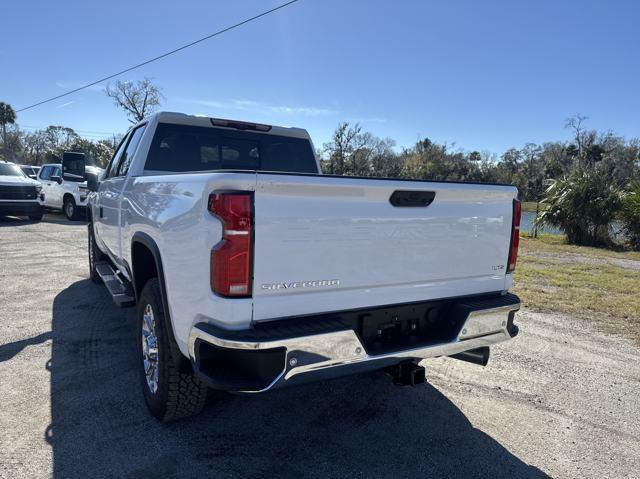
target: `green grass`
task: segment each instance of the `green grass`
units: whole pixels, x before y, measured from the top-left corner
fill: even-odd
[[[615,258],[628,259],[640,261],[640,252],[634,251],[618,251],[609,249],[592,247],[571,245],[566,243],[566,239],[564,235],[541,233],[540,232],[537,239],[530,238],[527,233],[521,233],[521,244],[523,249],[531,248],[536,251],[542,251],[560,253],[568,253],[579,254],[592,257]]]
[[[611,264],[606,261],[612,257],[640,261],[640,253],[627,252],[621,253],[595,248],[580,247],[564,244],[564,237],[556,235],[543,235],[540,239],[521,238],[520,252],[515,277],[514,292],[520,296],[526,308],[539,311],[564,313],[590,320],[607,331],[614,333],[622,333],[640,341],[640,271]]]

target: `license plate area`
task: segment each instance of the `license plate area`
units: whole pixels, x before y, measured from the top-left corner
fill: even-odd
[[[407,305],[378,309],[361,314],[358,319],[358,327],[357,331],[369,355],[385,354],[390,352],[452,341],[456,338],[465,319],[453,313],[454,303],[445,301],[432,302]]]

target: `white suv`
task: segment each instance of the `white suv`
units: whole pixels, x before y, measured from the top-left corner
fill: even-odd
[[[69,220],[79,219],[80,212],[86,210],[88,190],[84,178],[69,174],[62,175],[62,164],[43,164],[38,174],[38,179],[42,185],[42,191],[44,195],[44,207],[63,211]]]

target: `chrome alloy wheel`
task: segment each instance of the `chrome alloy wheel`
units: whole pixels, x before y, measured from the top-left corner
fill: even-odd
[[[151,392],[155,394],[158,388],[158,364],[159,360],[158,353],[158,340],[156,330],[156,324],[154,318],[153,310],[150,304],[147,304],[144,310],[142,325],[142,345],[143,365],[147,384]]]

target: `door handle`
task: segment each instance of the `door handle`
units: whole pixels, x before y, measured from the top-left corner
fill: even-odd
[[[395,190],[388,201],[395,207],[427,207],[432,203],[435,197],[436,193],[432,191]]]

